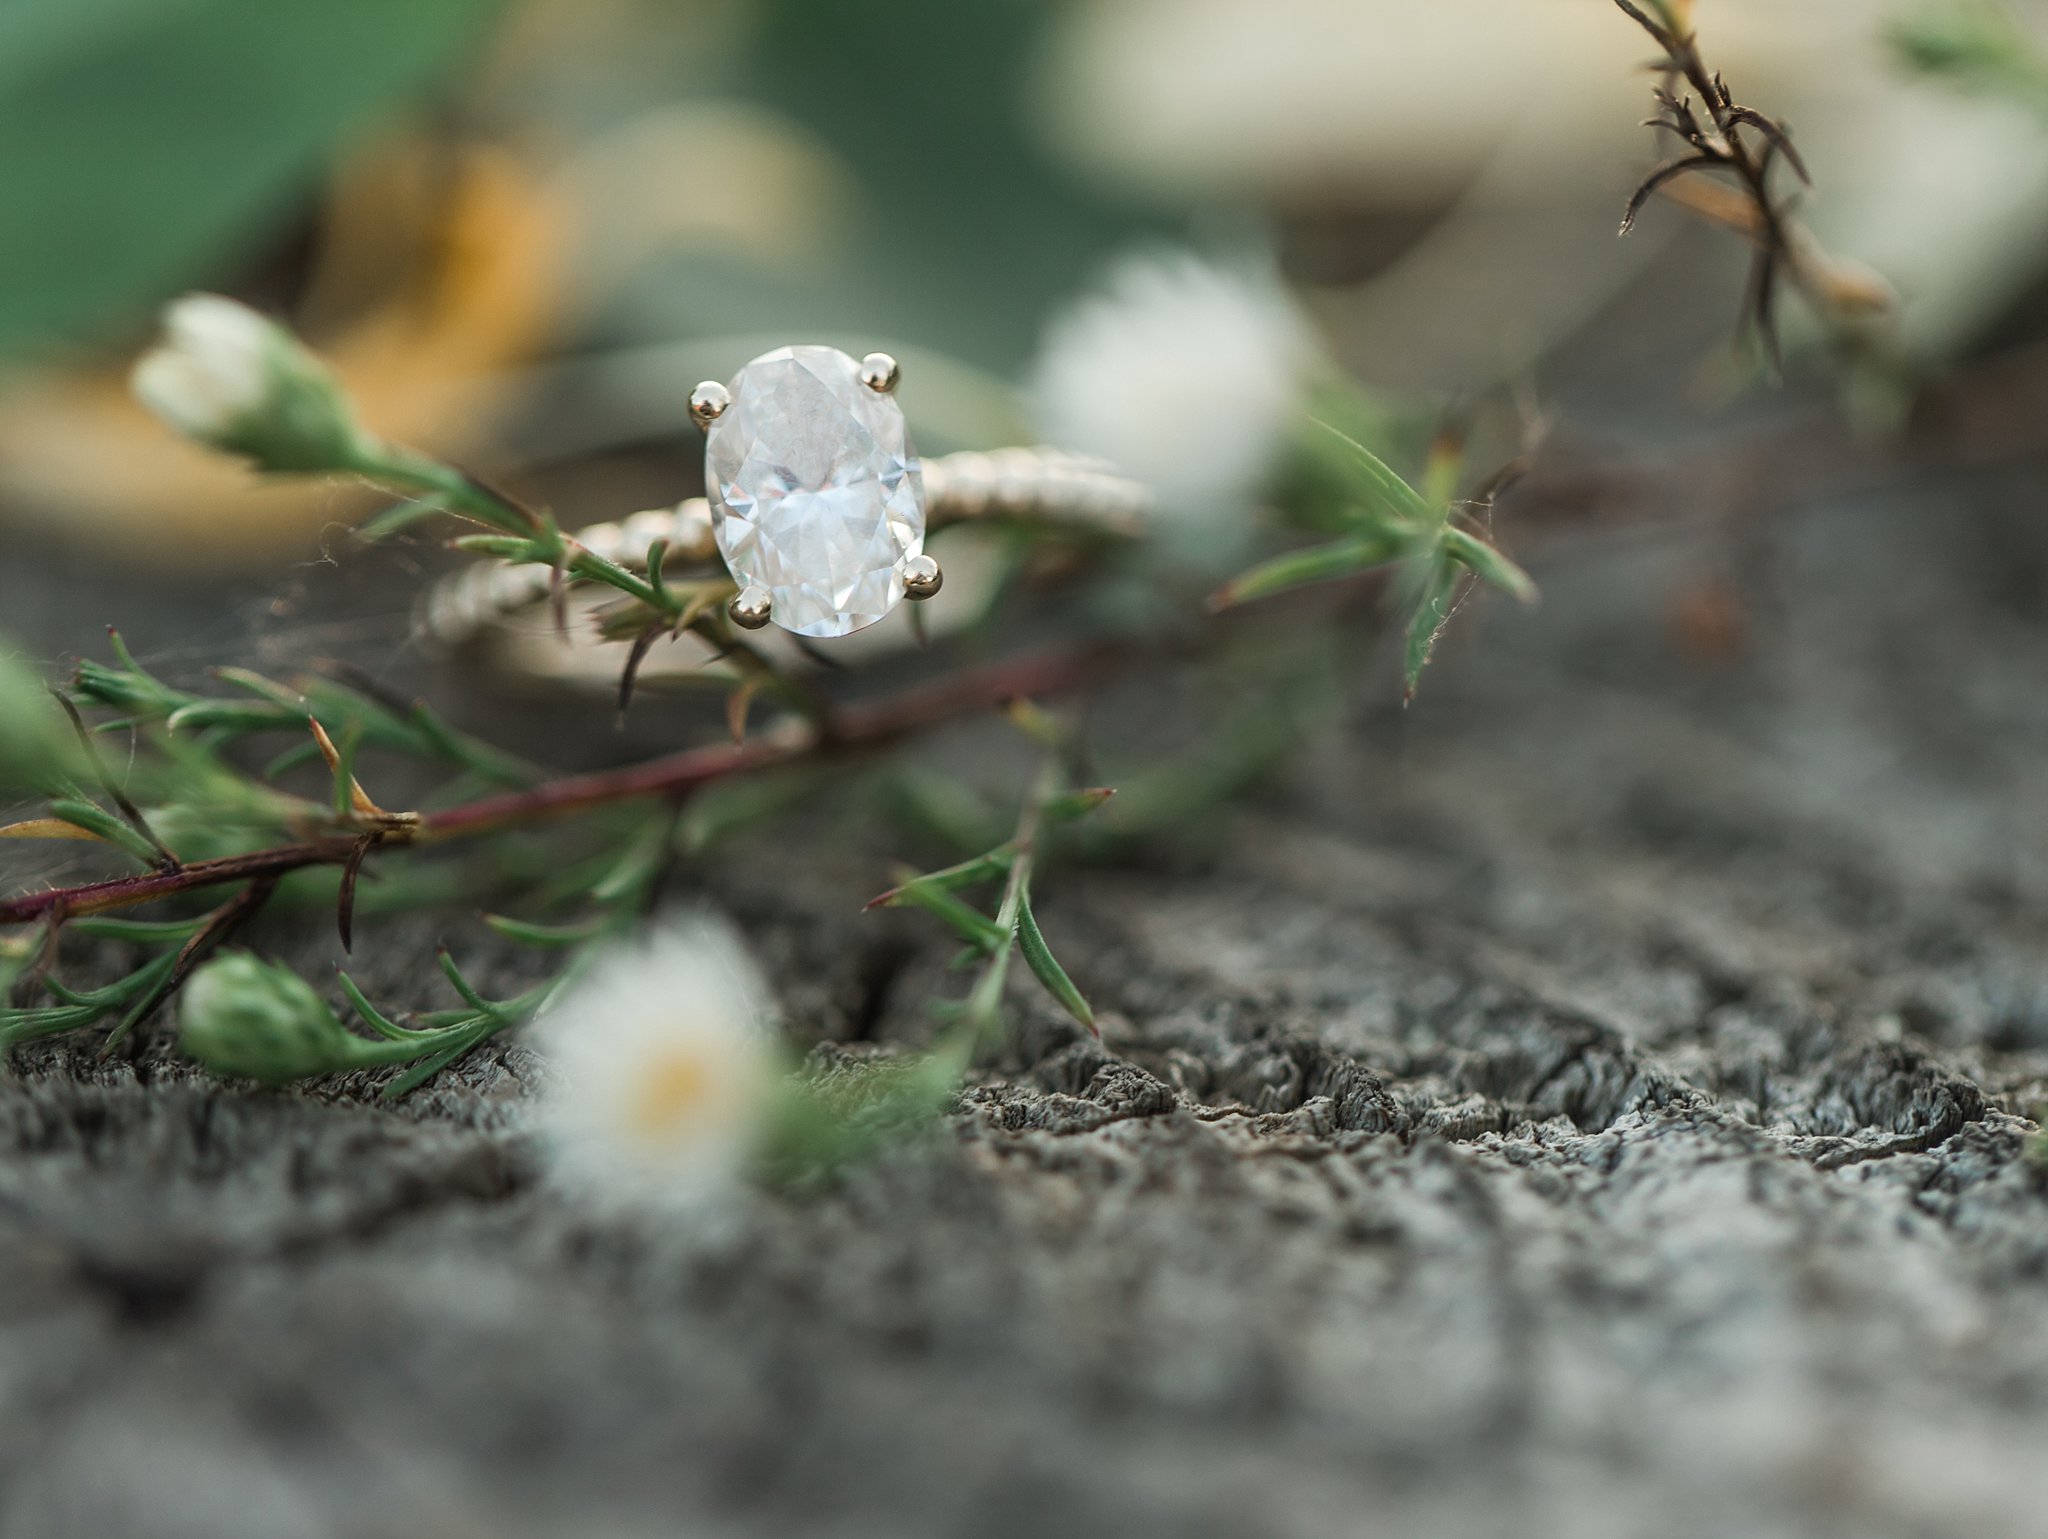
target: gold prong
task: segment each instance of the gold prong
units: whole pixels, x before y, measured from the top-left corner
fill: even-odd
[[[943,575],[938,564],[930,555],[921,553],[905,561],[903,576],[905,598],[918,601],[929,599],[939,592],[943,583]]]
[[[900,379],[900,367],[897,360],[889,354],[874,351],[862,360],[860,371],[862,382],[877,393],[889,394],[894,392]]]
[[[738,593],[728,604],[728,613],[733,623],[747,630],[758,630],[767,625],[771,618],[771,600],[768,591],[757,586],[748,586]]]
[[[700,383],[692,392],[689,403],[690,414],[701,428],[707,428],[731,406],[731,394],[724,384],[714,380]]]

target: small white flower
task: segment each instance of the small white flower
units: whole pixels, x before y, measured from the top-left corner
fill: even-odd
[[[1250,266],[1221,266],[1184,251],[1168,251],[1129,255],[1111,268],[1100,287],[1054,319],[1048,330],[1033,381],[1039,427],[1048,443],[1108,460],[1157,489],[1162,512],[1196,523],[1219,524],[1242,517],[1271,473],[1302,402],[1306,377],[1316,351],[1309,329],[1275,277]]]
[[[558,1169],[572,1183],[598,1194],[689,1205],[712,1199],[736,1186],[763,1130],[778,1079],[777,1047],[766,1020],[766,990],[734,937],[700,927],[665,930],[597,960],[590,973],[536,1023],[536,1038],[562,1080],[544,1104],[543,1117]]]
[[[351,468],[364,444],[342,392],[327,369],[285,329],[244,304],[218,295],[192,294],[171,303],[164,312],[162,340],[134,366],[130,386],[141,403],[180,434],[251,459],[262,469],[299,472]]]
[[[132,381],[134,392],[145,406],[184,435],[214,442],[233,433],[239,423],[264,409],[270,396],[271,323],[249,307],[218,295],[192,294],[173,302],[164,312],[164,340],[136,365]]]

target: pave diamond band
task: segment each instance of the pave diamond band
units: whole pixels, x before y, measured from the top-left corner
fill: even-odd
[[[1100,462],[1049,447],[957,452],[922,462],[926,533],[960,525],[1024,519],[1129,537],[1141,533],[1153,499],[1150,490]],[[419,616],[423,634],[441,647],[460,649],[503,620],[541,605],[549,595],[553,575],[545,567],[482,563],[455,574],[428,591]],[[696,496],[674,507],[639,512],[624,520],[590,526],[575,533],[577,541],[597,555],[632,570],[643,571],[652,545],[668,542],[665,570],[707,566],[720,558],[710,499]]]

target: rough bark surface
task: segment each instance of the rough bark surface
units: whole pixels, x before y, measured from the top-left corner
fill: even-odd
[[[2041,544],[1995,511],[2008,487],[1803,510],[1771,532],[1745,656],[1705,667],[1666,638],[1672,594],[1723,552],[1715,535],[1609,536],[1552,548],[1538,613],[1490,608],[1401,715],[1382,666],[1365,674],[1357,714],[1187,860],[1054,877],[1044,925],[1107,1019],[1103,1046],[1083,1042],[1019,989],[1017,1042],[938,1135],[806,1197],[766,1197],[707,1234],[567,1199],[540,1172],[526,1127],[546,1066],[514,1041],[482,1054],[394,1110],[368,1101],[372,1080],[271,1095],[207,1082],[157,1044],[105,1063],[81,1045],[20,1052],[0,1104],[0,1535],[281,1539],[333,1535],[1014,1534],[2036,1535],[2048,1521],[2048,1181],[2029,1151],[2048,1086],[2048,632],[2040,625]],[[800,1039],[919,1040],[948,948],[916,924],[854,916],[883,866],[853,837],[806,853],[769,843],[739,862],[728,903],[771,966]],[[144,598],[9,573],[9,625],[54,653]],[[425,945],[384,931],[362,943],[400,991]],[[269,936],[319,961],[327,936]]]

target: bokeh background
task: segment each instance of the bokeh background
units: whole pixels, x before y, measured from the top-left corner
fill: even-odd
[[[1604,0],[894,0],[354,0],[13,0],[0,10],[0,540],[145,567],[270,570],[317,553],[321,529],[362,509],[330,488],[266,487],[164,433],[125,398],[124,372],[161,301],[194,286],[233,292],[283,314],[333,358],[378,429],[504,476],[587,519],[684,496],[699,472],[682,402],[691,384],[791,337],[895,349],[920,381],[909,402],[931,450],[1012,440],[1030,428],[1022,380],[1046,322],[1118,252],[1163,239],[1276,261],[1323,326],[1334,354],[1373,387],[1430,400],[1533,381],[1551,407],[1594,429],[1666,431],[1726,406],[1737,380],[1720,353],[1737,302],[1742,252],[1660,207],[1628,242],[1614,239],[1618,203],[1649,163],[1643,37]],[[2027,101],[1963,95],[1906,74],[1886,30],[1915,7],[1882,0],[1708,0],[1700,18],[1718,67],[1794,128],[1820,188],[1805,210],[1828,247],[1866,262],[1900,290],[1909,350],[1937,365],[2019,324],[2048,236],[2048,133]]]

